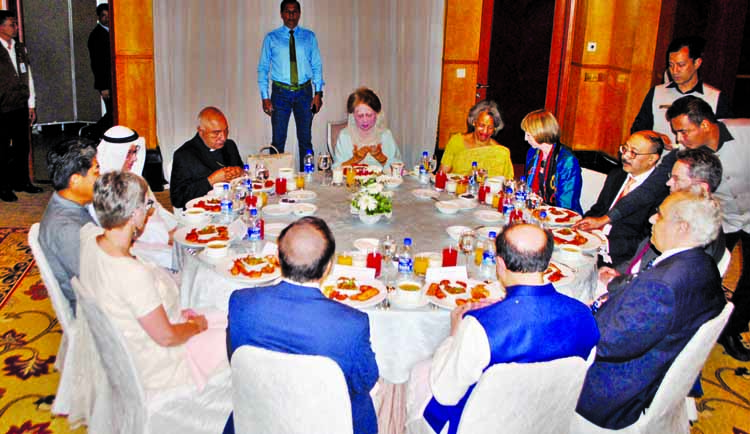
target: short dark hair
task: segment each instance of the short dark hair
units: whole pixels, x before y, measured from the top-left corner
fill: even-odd
[[[667,49],[667,64],[669,64],[669,54],[680,51],[683,47],[687,47],[689,52],[689,57],[694,61],[699,58],[703,57],[706,41],[701,36],[688,36],[686,37],[682,37],[672,40]]]
[[[554,237],[550,230],[546,229],[544,231],[546,237],[546,241],[543,248],[537,251],[524,251],[519,249],[512,240],[507,239],[510,232],[511,234],[514,227],[521,225],[514,223],[505,226],[501,234],[496,237],[496,248],[497,256],[503,260],[507,269],[512,272],[527,273],[544,272],[549,265],[554,247]]]
[[[284,10],[287,5],[292,4],[296,5],[299,12],[300,11],[301,13],[301,7],[300,3],[296,0],[283,0],[280,4],[280,12],[284,13],[283,12]]]
[[[360,87],[350,94],[347,101],[347,109],[348,113],[353,113],[355,107],[360,104],[365,104],[377,113],[380,113],[382,106],[379,97],[370,89],[366,87]]]
[[[677,161],[681,161],[687,165],[690,178],[697,181],[704,182],[709,186],[710,192],[715,192],[721,182],[723,173],[723,167],[720,159],[714,153],[702,148],[696,149],[687,149],[678,151],[677,156]]]
[[[292,223],[283,229],[278,238],[278,252],[282,275],[294,281],[302,283],[316,280],[322,278],[328,265],[332,258],[335,251],[335,240],[331,231],[325,221],[317,217],[310,216],[301,218]],[[299,264],[291,262],[287,254],[286,245],[290,242],[285,242],[286,235],[290,229],[298,226],[307,226],[311,229],[315,230],[322,235],[326,243],[322,253],[318,258],[311,258],[305,263]]]
[[[650,141],[651,145],[650,152],[653,152],[660,156],[663,152],[665,145],[663,138],[657,134],[647,132],[643,135]]]
[[[84,139],[70,139],[60,143],[49,151],[47,155],[47,160],[48,170],[54,187],[56,191],[64,190],[69,187],[70,178],[75,174],[85,176],[88,171],[92,166],[97,151],[95,142]]]
[[[107,3],[105,3],[97,6],[96,11],[97,16],[100,17],[101,17],[103,12],[105,11],[109,11],[109,7]]]
[[[700,125],[704,119],[714,124],[718,122],[712,108],[707,102],[700,98],[690,95],[688,95],[675,100],[667,110],[666,115],[667,120],[670,121],[675,118],[682,115],[687,115],[689,120],[695,125]]]
[[[11,18],[16,19],[16,14],[8,10],[0,10],[0,25],[4,24],[6,20]]]

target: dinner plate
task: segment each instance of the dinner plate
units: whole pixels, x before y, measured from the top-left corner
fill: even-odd
[[[285,223],[276,223],[270,222],[272,223],[264,223],[264,234],[266,237],[277,238],[280,234],[280,232],[288,225]]]
[[[347,296],[347,298],[343,300],[332,299],[341,303],[358,309],[362,309],[374,306],[383,301],[387,295],[387,290],[384,284],[378,280],[358,280],[356,282],[358,286],[364,285],[368,285],[378,289],[379,293],[368,300],[362,301],[351,300],[349,297],[360,292],[356,290],[337,290],[342,294]],[[321,293],[322,291],[325,295],[326,287],[332,285],[335,287],[335,280],[328,280],[321,285]]]
[[[294,200],[300,202],[311,201],[317,198],[317,193],[313,191],[309,190],[296,190],[287,193],[287,197]]]
[[[173,239],[183,245],[196,248],[203,248],[210,240],[210,236],[198,237],[204,241],[200,242],[195,242],[187,241],[186,236],[194,229],[200,230],[206,226],[188,226],[179,228],[175,231]],[[228,231],[229,242],[240,239],[243,234],[239,233],[230,227]],[[228,227],[225,225],[212,225],[218,228],[221,226]]]
[[[485,226],[479,228],[475,231],[479,238],[486,239],[490,238],[489,237],[489,232],[495,232],[496,236],[497,236],[503,231],[502,227],[490,226]]]
[[[201,197],[192,199],[185,204],[185,209],[190,208],[200,208],[205,210],[207,214],[215,215],[220,213],[220,209],[212,211],[208,210],[205,206],[210,200],[211,205],[215,204],[220,206],[220,201],[218,198],[211,196],[205,196]],[[199,206],[200,201],[205,202]]]
[[[550,261],[550,264],[544,274],[544,278],[545,282],[550,283],[556,286],[563,286],[571,283],[575,278],[573,270],[568,266],[556,261]],[[553,273],[558,270],[563,275],[557,280],[550,280]]]
[[[301,217],[313,215],[318,209],[316,205],[308,203],[298,203],[292,205],[292,212],[297,216]]]
[[[274,217],[277,216],[285,216],[293,212],[293,207],[299,204],[273,204],[263,207],[262,211],[264,216]]]
[[[454,241],[458,241],[461,234],[465,232],[473,230],[469,227],[463,226],[456,225],[458,226],[450,226],[445,230]]]
[[[485,210],[474,211],[474,216],[479,220],[488,223],[494,223],[503,221],[505,218],[505,216],[497,211]]]
[[[280,277],[281,273],[280,266],[274,266],[274,271],[271,273],[263,273],[260,277],[254,278],[241,274],[234,275],[231,271],[234,266],[235,260],[252,255],[244,254],[237,254],[222,258],[213,266],[216,272],[226,278],[232,279],[255,284],[267,282],[271,281]],[[259,271],[265,266],[269,264],[266,260],[264,263],[252,266],[245,264],[242,266],[249,271]],[[259,258],[263,256],[255,256]]]
[[[600,237],[592,233],[569,228],[556,228],[552,230],[555,240],[555,245],[572,245],[580,247],[582,251],[593,251],[598,249],[602,245],[603,241]]]
[[[439,194],[438,192],[432,190],[426,189],[414,189],[416,190],[412,190],[412,194],[419,199],[427,200],[428,199],[434,198],[438,198]]]
[[[547,212],[547,217],[544,222],[547,226],[554,227],[554,226],[561,227],[570,226],[581,220],[581,215],[574,211],[560,207],[550,206],[542,206],[532,211],[533,217],[540,221],[539,213],[543,210]]]
[[[363,253],[367,253],[373,250],[378,248],[379,244],[379,240],[374,238],[361,238],[353,241],[353,246],[358,250]]]
[[[439,298],[435,295],[430,295],[429,290],[431,285],[438,282],[426,282],[423,288],[424,293],[429,302],[439,307],[451,310],[457,307],[456,300],[466,300],[471,299],[471,289],[480,284],[484,285],[489,291],[490,295],[482,300],[502,300],[505,296],[505,291],[499,282],[495,281],[488,283],[472,279],[468,279],[464,281],[467,285],[466,292],[454,295],[444,290],[445,298]],[[457,280],[450,280],[452,284],[456,284]]]

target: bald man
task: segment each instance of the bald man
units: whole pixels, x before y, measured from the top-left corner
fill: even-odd
[[[351,403],[354,433],[377,434],[377,421],[370,393],[378,378],[378,370],[371,345],[368,316],[363,312],[326,298],[318,288],[330,269],[335,248],[335,239],[324,221],[315,217],[306,217],[292,223],[283,230],[278,239],[279,257],[283,281],[270,287],[242,289],[234,292],[229,301],[228,349],[230,357],[234,350],[243,345],[250,345],[284,353],[327,356],[336,362],[343,372],[349,391]],[[224,432],[234,433],[231,416]]]
[[[235,142],[228,138],[229,127],[225,116],[218,108],[209,106],[201,110],[198,116],[197,134],[174,152],[170,182],[170,198],[174,207],[183,208],[187,202],[194,198],[204,196],[212,189],[212,185],[218,182],[228,182],[242,175],[243,162]]]
[[[506,289],[507,295],[503,301],[492,304],[467,304],[456,308],[451,315],[451,334],[435,352],[428,373],[420,371],[424,365],[415,369],[409,383],[407,399],[407,424],[413,432],[429,432],[424,423],[438,434],[448,422],[448,433],[455,433],[459,424],[464,405],[483,372],[491,366],[500,363],[529,363],[546,361],[574,356],[586,359],[600,337],[593,315],[589,308],[581,302],[557,292],[552,284],[544,283],[543,273],[547,268],[554,248],[553,234],[534,225],[520,224],[506,227],[496,240],[497,253],[496,264],[498,278]]]

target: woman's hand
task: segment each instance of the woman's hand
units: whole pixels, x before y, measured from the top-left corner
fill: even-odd
[[[383,152],[381,143],[376,144],[378,145],[374,145],[370,146],[370,154],[383,166],[388,159],[388,158]]]
[[[352,160],[356,159],[355,163],[359,163],[360,162],[366,157],[368,153],[372,153],[370,151],[370,147],[368,146],[359,146],[359,147],[355,144],[353,148],[353,156]]]

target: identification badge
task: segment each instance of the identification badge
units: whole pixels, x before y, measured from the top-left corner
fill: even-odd
[[[21,74],[25,74],[27,71],[27,69],[25,63],[20,63],[19,65],[19,69]]]

